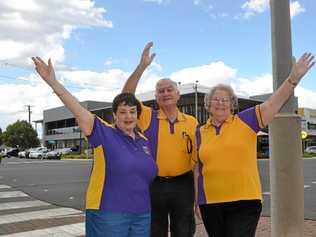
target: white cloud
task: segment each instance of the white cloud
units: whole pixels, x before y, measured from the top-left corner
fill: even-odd
[[[241,8],[244,10],[243,17],[248,18],[264,12],[269,9],[269,0],[249,0],[243,4]],[[304,7],[298,2],[300,1],[291,1],[290,4],[290,13],[291,17],[293,17],[305,11]]]
[[[181,84],[190,83],[194,82],[197,80],[202,84],[207,86],[211,86],[220,83],[230,83],[232,79],[236,77],[236,70],[224,64],[223,62],[219,61],[220,62],[216,62],[205,65],[183,69],[173,73],[170,76],[174,81],[181,82]]]
[[[54,58],[57,62],[61,63],[64,59],[65,55],[63,44],[70,36],[75,29],[85,27],[112,27],[112,22],[104,18],[105,9],[96,7],[94,1],[88,0],[70,0],[66,1],[60,0],[42,1],[28,0],[24,0],[23,4],[17,0],[11,0],[9,1],[0,1],[0,27],[1,31],[0,38],[0,44],[1,52],[0,61],[4,62],[10,65],[25,67],[30,66],[29,58],[35,55],[39,55],[45,58],[49,56]]]
[[[272,76],[269,74],[262,75],[254,78],[244,78],[238,75],[238,70],[220,61],[198,66],[186,68],[174,72],[169,75],[164,75],[162,68],[158,63],[154,62],[145,72],[141,80],[137,89],[137,93],[147,92],[154,89],[155,84],[161,77],[169,77],[178,82],[184,83],[193,83],[198,80],[199,84],[211,87],[219,83],[223,83],[230,84],[239,95],[248,96],[268,93],[272,92]],[[32,105],[32,120],[41,119],[43,110],[63,105],[45,82],[32,72],[29,76],[20,78],[23,84],[0,84],[1,97],[0,112],[0,127],[4,130],[7,125],[14,122],[18,119],[28,120],[28,116],[25,105]],[[115,95],[119,93],[130,73],[119,69],[110,69],[103,72],[83,71],[84,70],[70,71],[59,71],[57,74],[63,84],[65,84],[67,89],[70,90],[79,101],[89,100],[106,101],[111,102]],[[299,97],[299,105],[311,108],[316,108],[316,92],[298,86],[296,93]]]
[[[290,11],[291,17],[293,17],[301,13],[305,12],[305,8],[297,1],[293,1],[295,2],[291,2],[290,7]]]

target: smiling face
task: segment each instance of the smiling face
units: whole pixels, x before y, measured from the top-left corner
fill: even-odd
[[[162,108],[169,106],[177,106],[177,103],[180,97],[179,91],[178,90],[176,86],[176,84],[169,79],[162,79],[157,83],[156,88],[156,100],[159,106]]]
[[[217,89],[214,93],[210,99],[209,104],[209,112],[211,113],[212,117],[215,121],[222,122],[229,118],[229,117],[232,113],[232,107],[231,109],[232,104],[231,97],[228,91],[219,89]]]
[[[124,132],[129,134],[130,133],[135,129],[137,122],[137,107],[136,105],[134,106],[125,105],[125,103],[121,103],[117,108],[117,109],[116,113],[113,114],[114,120],[115,125]]]

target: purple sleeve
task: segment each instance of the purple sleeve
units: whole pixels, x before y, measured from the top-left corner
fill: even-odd
[[[106,124],[107,123],[101,121],[98,117],[95,117],[94,122],[94,124],[92,132],[87,138],[90,145],[95,148],[96,147],[102,144],[106,138],[106,133],[112,128]]]
[[[238,113],[238,117],[245,123],[255,132],[257,133],[261,128],[259,124],[258,118],[257,115],[256,109],[258,109],[260,108],[252,107]]]

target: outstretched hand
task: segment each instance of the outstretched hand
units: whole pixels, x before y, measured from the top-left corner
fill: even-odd
[[[150,43],[147,43],[142,53],[141,58],[140,65],[141,65],[145,67],[147,67],[151,64],[153,60],[156,55],[157,54],[153,53],[151,55],[150,49],[152,48],[153,44],[153,42],[148,42]]]
[[[298,84],[299,82],[309,70],[315,64],[314,57],[311,53],[304,53],[297,62],[293,61],[293,63],[290,75],[289,76],[290,79],[292,83]]]
[[[39,57],[32,57],[33,63],[34,61],[35,69],[37,72],[42,78],[44,80],[49,84],[52,80],[55,80],[55,74],[53,66],[51,62],[51,59],[48,60],[48,64],[47,64]]]

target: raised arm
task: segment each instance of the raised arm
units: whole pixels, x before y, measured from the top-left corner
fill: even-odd
[[[155,56],[155,53],[151,54],[150,51],[151,47],[153,46],[153,42],[148,42],[150,43],[147,43],[143,51],[141,56],[141,60],[139,64],[136,68],[135,70],[130,76],[126,82],[122,90],[122,92],[124,92],[135,93],[138,82],[140,79],[143,73],[146,69],[152,62]]]
[[[264,126],[268,125],[272,121],[274,117],[289,98],[294,92],[295,87],[297,86],[300,81],[309,70],[315,63],[313,60],[315,58],[309,53],[304,53],[298,61],[293,63],[291,71],[288,77],[274,93],[265,102],[260,105],[260,108],[262,119]]]
[[[92,114],[87,110],[81,106],[77,99],[69,92],[63,87],[63,85],[56,80],[54,69],[50,59],[49,59],[47,64],[39,57],[31,57],[35,65],[35,69],[44,81],[52,88],[54,92],[60,99],[64,104],[73,114],[77,120],[78,124],[82,131],[85,136],[87,136],[91,134],[93,128],[94,118]]]

